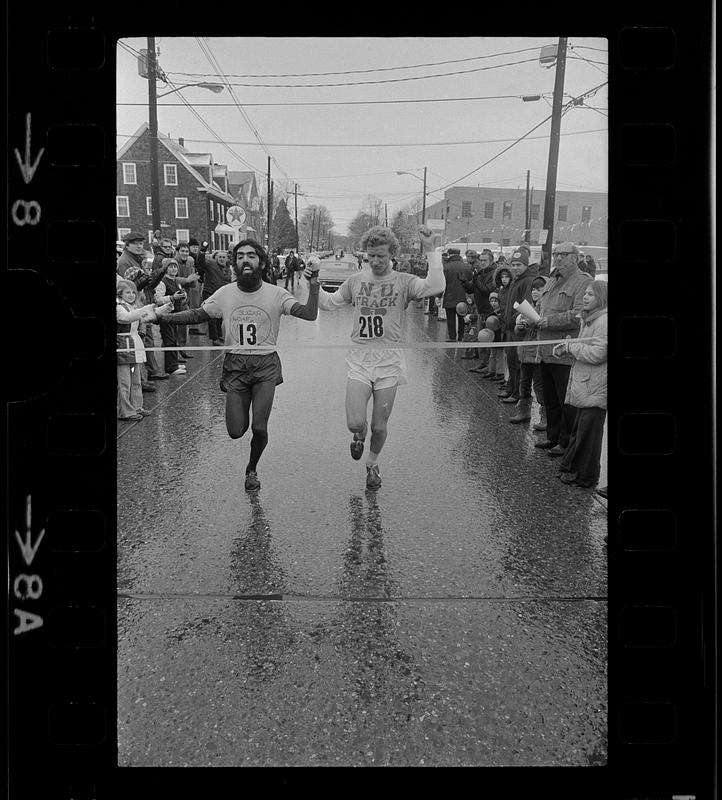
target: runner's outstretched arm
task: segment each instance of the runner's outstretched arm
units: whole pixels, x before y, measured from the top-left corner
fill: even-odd
[[[163,319],[173,325],[185,325],[201,323],[211,319],[211,317],[203,308],[198,308],[164,315]]]
[[[291,309],[290,314],[298,318],[311,321],[316,319],[318,314],[319,287],[318,280],[318,273],[320,265],[320,260],[314,261],[312,257],[306,267],[304,274],[309,282],[309,295],[306,304],[295,303]]]

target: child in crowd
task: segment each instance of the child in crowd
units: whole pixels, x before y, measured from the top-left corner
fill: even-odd
[[[505,332],[504,321],[507,315],[507,306],[510,296],[509,290],[513,279],[511,269],[502,261],[500,256],[500,264],[497,268],[494,274],[494,281],[498,287],[498,295],[499,309],[498,316],[502,324],[500,332],[500,342],[505,340],[504,334]],[[506,380],[506,349],[498,348],[493,348],[502,351],[501,359],[498,355],[496,365],[497,373],[495,377],[491,379],[500,384]],[[499,396],[506,393],[506,389],[501,389],[498,393]]]
[[[480,373],[484,377],[493,381],[504,381],[505,363],[504,352],[503,348],[495,348],[489,348],[489,359],[487,368]],[[492,314],[488,316],[496,317],[501,324],[498,291],[489,293],[489,300],[492,310]],[[501,325],[494,332],[494,343],[502,341],[502,329]]]
[[[587,488],[595,486],[600,476],[601,451],[607,403],[607,321],[608,285],[606,281],[595,280],[588,285],[582,300],[582,327],[578,339],[592,338],[591,341],[571,341],[557,345],[553,349],[553,355],[570,353],[576,358],[571,371],[565,401],[578,409],[568,447],[561,460],[559,477],[565,483]]]
[[[150,413],[143,408],[143,400],[140,365],[146,361],[145,347],[138,333],[138,321],[156,321],[169,311],[169,306],[157,309],[153,303],[140,307],[137,301],[137,288],[133,282],[121,278],[116,284],[117,349],[125,349],[126,352],[117,352],[117,378],[118,384],[117,407],[118,420],[137,421]]]
[[[478,326],[479,315],[471,306],[469,313],[464,316],[464,330],[462,342],[477,342]],[[473,358],[477,357],[479,348],[468,348],[462,358]]]
[[[519,386],[519,400],[515,406],[516,414],[509,419],[510,423],[521,423],[531,419],[532,396],[531,390],[533,384],[534,394],[540,407],[540,422],[534,425],[535,430],[546,430],[541,372],[537,359],[538,346],[535,344],[519,348],[520,373]],[[523,337],[523,341],[536,341],[536,327],[520,314],[516,318],[515,330],[517,334]],[[538,312],[542,290],[546,284],[546,278],[539,276],[533,279],[531,283],[531,292],[534,309]]]
[[[161,281],[157,286],[155,292],[155,300],[158,304],[167,302],[165,298],[172,302],[172,312],[181,311],[187,298],[186,292],[180,287],[177,280],[179,265],[175,259],[167,258],[162,261],[162,266],[166,268],[166,272]],[[179,351],[175,350],[164,350],[165,373],[179,377],[186,374],[185,364],[180,362]],[[178,341],[175,326],[162,319],[160,323],[161,338],[164,347],[178,347]]]

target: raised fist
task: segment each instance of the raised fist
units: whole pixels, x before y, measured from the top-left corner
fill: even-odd
[[[433,231],[429,227],[425,225],[421,225],[418,229],[420,239],[423,246],[425,250],[431,249],[433,245],[434,235]]]
[[[304,276],[310,281],[313,277],[317,277],[321,265],[321,261],[319,257],[315,255],[309,257],[304,270]]]

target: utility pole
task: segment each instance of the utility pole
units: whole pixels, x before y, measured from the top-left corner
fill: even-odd
[[[267,170],[267,251],[270,255],[271,249],[271,215],[272,195],[271,172],[271,159],[269,155],[268,159]]]
[[[388,227],[388,210],[387,203],[385,203],[385,226]]]
[[[157,70],[155,37],[147,37],[148,57],[148,82],[149,116],[150,160],[150,181],[152,221],[153,231],[161,230],[161,224],[158,169],[158,133],[156,83],[156,74]]]
[[[296,253],[298,253],[299,247],[298,219],[297,210],[297,184],[294,184],[294,209],[295,231],[296,238],[295,247]]]
[[[309,248],[311,251],[313,250],[314,232],[316,213],[316,208],[314,205],[313,210],[312,225],[310,239],[309,244]]]
[[[526,181],[526,205],[525,224],[524,241],[529,243],[530,239],[531,210],[530,199],[530,170],[527,170]]]
[[[564,83],[567,41],[567,37],[559,37],[553,99],[550,141],[544,211],[543,227],[547,232],[546,242],[543,246],[543,253],[547,256],[550,269],[553,265],[551,256],[553,244],[556,185],[561,122],[561,112]]]
[[[427,176],[427,167],[424,167],[423,192],[422,220],[422,225],[425,225],[426,221],[426,198]]]

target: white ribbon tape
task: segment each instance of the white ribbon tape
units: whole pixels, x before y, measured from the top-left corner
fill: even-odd
[[[417,342],[413,343],[403,342],[388,344],[359,344],[354,342],[341,344],[325,344],[313,342],[305,343],[281,343],[271,346],[253,348],[239,345],[205,346],[143,347],[146,352],[186,351],[206,351],[257,350],[260,355],[280,350],[295,349],[303,350],[310,349],[332,349],[355,350],[365,348],[376,351],[383,350],[414,349],[469,349],[523,347],[532,347],[580,342],[588,342],[597,340],[601,337],[586,337],[551,340],[541,340],[502,342]],[[119,348],[116,352],[130,352],[133,348]]]

